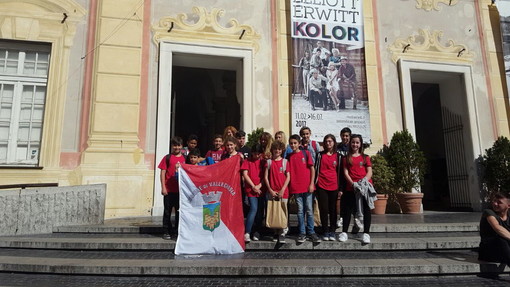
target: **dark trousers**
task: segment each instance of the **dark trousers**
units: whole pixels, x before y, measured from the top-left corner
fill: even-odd
[[[312,108],[314,108],[319,105],[323,107],[326,107],[325,98],[325,91],[321,89],[321,91],[319,92],[312,90],[309,91],[309,100],[311,104]]]
[[[510,241],[499,236],[495,238],[485,239],[480,243],[479,250],[479,260],[494,262],[504,263],[510,266]]]
[[[349,224],[350,224],[351,216],[356,210],[356,202],[355,195],[353,191],[346,191],[342,193],[341,202],[341,206],[340,211],[343,222],[342,232],[348,232]],[[369,233],[371,224],[371,212],[367,202],[363,197],[363,217],[364,233]]]
[[[172,210],[174,207],[175,211],[175,226],[176,230],[178,228],[179,214],[179,193],[177,192],[170,192],[172,193],[168,193],[168,195],[164,196],[164,207],[163,224],[164,232],[166,232],[170,233],[172,229],[171,216]]]
[[[345,105],[345,95],[343,91],[339,91],[338,95],[339,94],[340,95],[339,100],[339,107],[337,108],[341,109],[345,109],[346,108]]]
[[[320,216],[322,227],[323,233],[330,232],[335,232],[336,228],[337,216],[336,207],[336,203],[338,195],[338,191],[329,191],[318,187],[316,191],[319,206]],[[329,216],[329,221],[327,220]]]

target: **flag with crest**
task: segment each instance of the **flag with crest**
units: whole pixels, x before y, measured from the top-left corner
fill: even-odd
[[[244,240],[244,226],[240,180],[240,157],[235,156],[213,165],[205,166],[199,166],[183,164],[178,172],[180,200],[178,237],[175,249],[175,254],[232,254],[244,252],[245,245]]]

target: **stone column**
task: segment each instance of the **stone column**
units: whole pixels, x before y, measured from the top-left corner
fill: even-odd
[[[91,103],[87,148],[82,155],[81,175],[83,183],[107,183],[106,212],[107,217],[131,215],[149,215],[152,202],[152,185],[151,181],[153,173],[144,162],[143,150],[139,146],[139,132],[141,85],[142,76],[143,22],[151,19],[144,19],[144,1],[134,0],[103,0],[98,2],[96,40],[96,48],[94,58]]]

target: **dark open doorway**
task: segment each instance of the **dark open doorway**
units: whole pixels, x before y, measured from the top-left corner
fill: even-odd
[[[199,138],[199,147],[202,154],[205,154],[210,147],[214,134],[221,134],[226,126],[232,125],[237,128],[240,126],[240,105],[236,93],[236,71],[199,68],[184,67],[180,66],[173,66],[172,71],[172,125],[170,134],[182,137],[185,143],[190,134],[196,134]]]
[[[414,115],[416,134],[416,140],[427,159],[427,170],[422,188],[424,195],[423,201],[424,209],[431,210],[449,210],[451,206],[450,202],[447,161],[444,138],[440,91],[439,84],[425,83],[412,83],[412,88]]]

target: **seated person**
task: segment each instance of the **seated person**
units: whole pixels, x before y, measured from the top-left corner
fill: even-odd
[[[315,110],[316,105],[320,105],[327,111],[326,98],[326,91],[322,85],[322,81],[327,82],[328,80],[327,78],[319,74],[318,70],[311,70],[312,77],[310,77],[308,85],[309,85],[309,99],[311,106],[312,110]]]
[[[492,196],[491,205],[491,209],[484,210],[480,223],[480,232],[481,240],[479,248],[479,260],[502,263],[510,265],[510,218],[509,214],[510,206],[510,195],[506,193],[497,193]]]

